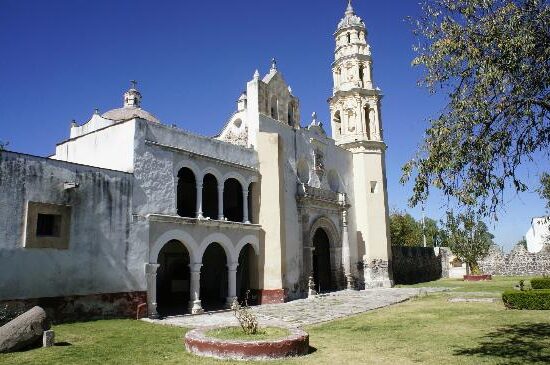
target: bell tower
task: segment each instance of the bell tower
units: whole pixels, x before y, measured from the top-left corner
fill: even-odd
[[[353,157],[354,194],[353,203],[357,225],[358,249],[364,248],[364,265],[365,287],[391,286],[391,248],[389,236],[389,222],[385,166],[385,154],[386,146],[383,140],[380,111],[380,101],[382,97],[380,90],[374,86],[372,75],[372,60],[370,47],[367,41],[367,29],[362,19],[355,14],[350,0],[344,16],[340,21],[334,35],[336,43],[335,59],[332,65],[333,79],[333,95],[329,100],[332,135],[337,145],[351,152]]]

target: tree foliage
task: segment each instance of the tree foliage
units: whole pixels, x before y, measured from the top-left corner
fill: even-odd
[[[538,191],[541,197],[547,201],[547,205],[546,206],[549,211],[550,209],[550,174],[546,173],[544,173],[541,177],[540,182],[541,180],[541,185]]]
[[[440,228],[437,221],[427,217],[424,222],[424,231],[423,229],[422,222],[414,219],[409,213],[397,211],[395,211],[390,214],[390,236],[392,245],[405,246],[423,246],[423,232],[426,236],[426,244],[428,247],[441,246],[445,243],[445,231]]]
[[[393,212],[390,216],[390,238],[393,245],[404,246],[417,246],[422,245],[422,228],[410,214],[401,212]]]
[[[488,254],[490,247],[494,244],[493,241],[494,236],[489,232],[486,224],[477,217],[475,213],[471,211],[464,213],[460,213],[455,216],[453,212],[449,211],[446,218],[445,227],[448,237],[448,246],[455,255],[462,261],[467,263],[473,274],[479,274],[479,261]]]
[[[449,197],[455,198],[460,205],[477,207],[477,213],[494,214],[502,202],[504,188],[512,187],[517,193],[528,189],[517,172],[520,165],[538,153],[549,159],[550,128],[550,6],[547,0],[423,0],[424,15],[413,24],[419,40],[413,65],[422,66],[425,73],[420,83],[432,92],[443,91],[448,97],[448,103],[440,115],[430,121],[424,140],[415,157],[403,167],[402,183],[414,179],[414,186],[410,204],[414,206],[426,199],[431,188],[436,187]]]

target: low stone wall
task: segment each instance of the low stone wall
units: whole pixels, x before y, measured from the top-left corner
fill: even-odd
[[[35,306],[40,306],[45,310],[52,322],[57,323],[95,319],[112,318],[136,318],[137,309],[139,304],[146,303],[147,299],[147,294],[143,291],[137,292],[96,294],[90,295],[37,298],[0,301],[0,309],[10,312],[19,313],[23,312]]]
[[[441,255],[436,255],[433,247],[416,247],[392,246],[392,263],[393,279],[395,284],[411,284],[436,280],[442,277]]]
[[[488,255],[480,263],[480,268],[483,273],[495,275],[520,276],[523,275],[550,275],[550,246],[547,246],[538,253],[530,253],[521,245],[517,245],[509,254],[505,254],[501,249],[496,246],[492,247]]]

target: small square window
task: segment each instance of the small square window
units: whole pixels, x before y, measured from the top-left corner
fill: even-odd
[[[36,236],[45,237],[60,237],[61,229],[61,224],[62,216],[55,214],[44,214],[38,213],[37,217]]]
[[[66,205],[47,203],[28,201],[25,222],[25,236],[23,242],[25,248],[33,249],[42,248],[65,249],[69,248],[70,235],[71,207]]]
[[[377,182],[375,181],[371,181],[370,184],[370,192],[374,194],[375,192],[376,194]]]

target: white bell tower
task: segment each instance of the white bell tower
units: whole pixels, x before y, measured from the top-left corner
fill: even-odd
[[[367,30],[363,21],[355,12],[349,0],[345,14],[339,23],[334,35],[336,43],[335,60],[332,65],[334,83],[332,96],[329,100],[331,119],[332,135],[337,145],[353,153],[354,191],[354,200],[352,204],[357,222],[358,245],[365,248],[364,263],[365,287],[391,286],[391,248],[389,236],[389,222],[385,166],[385,154],[386,146],[383,139],[380,110],[381,91],[374,87],[372,75],[372,60],[370,47],[367,42]]]

